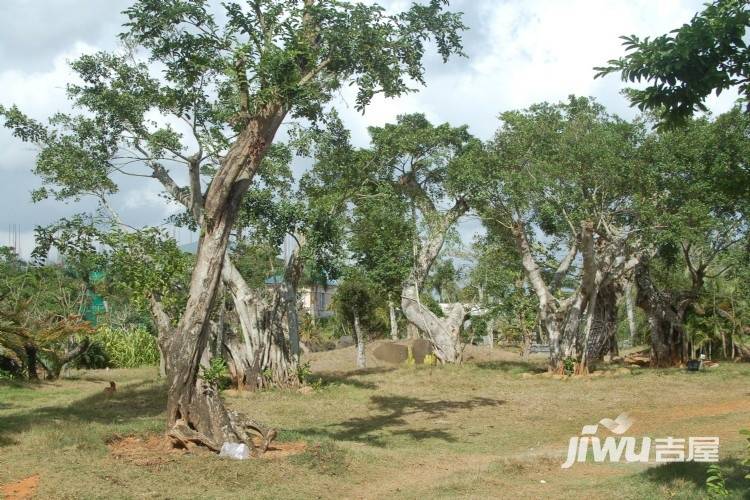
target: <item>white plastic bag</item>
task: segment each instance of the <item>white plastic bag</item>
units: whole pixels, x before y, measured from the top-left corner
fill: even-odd
[[[250,451],[247,445],[243,443],[236,443],[224,442],[219,454],[220,457],[226,457],[238,460],[244,460],[250,458]]]

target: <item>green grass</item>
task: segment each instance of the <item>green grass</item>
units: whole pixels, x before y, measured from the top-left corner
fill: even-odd
[[[629,434],[655,437],[720,435],[722,464],[729,491],[735,499],[750,496],[750,484],[740,463],[745,443],[737,431],[750,425],[749,365],[724,364],[710,372],[690,374],[677,370],[657,371],[645,370],[605,377],[558,380],[521,375],[538,371],[536,363],[495,360],[448,367],[374,368],[360,372],[316,373],[321,387],[310,395],[285,390],[250,394],[226,393],[230,406],[280,428],[279,441],[306,441],[306,452],[286,458],[235,462],[204,454],[170,456],[162,462],[144,465],[112,456],[106,444],[117,436],[147,436],[163,431],[165,388],[152,368],[78,372],[70,379],[36,385],[0,383],[0,485],[40,474],[39,498],[409,498],[502,497],[531,498],[705,498],[706,464],[671,464],[658,467],[626,464],[578,464],[569,470],[560,469],[569,437],[580,433],[581,426],[628,411],[636,421]],[[102,391],[109,380],[118,381],[116,396],[107,399]]]

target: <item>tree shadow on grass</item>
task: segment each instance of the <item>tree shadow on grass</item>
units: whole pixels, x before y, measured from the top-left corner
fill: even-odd
[[[342,422],[328,425],[326,429],[316,428],[298,430],[300,434],[328,438],[336,440],[361,442],[380,447],[387,445],[387,438],[391,436],[406,436],[414,440],[437,439],[452,443],[459,441],[446,427],[448,423],[435,422],[435,427],[428,425],[417,428],[413,422],[409,422],[409,416],[430,420],[438,420],[454,413],[471,410],[482,407],[495,407],[505,404],[505,400],[477,397],[462,401],[446,400],[425,400],[413,397],[399,396],[372,396],[370,400],[372,416],[351,418]]]
[[[485,362],[479,362],[474,365],[481,369],[494,370],[512,373],[521,373],[525,372],[538,373],[542,373],[546,371],[546,368],[537,363],[520,361],[489,361]]]
[[[0,448],[17,443],[11,436],[34,428],[61,422],[99,423],[106,424],[121,424],[146,417],[155,417],[166,410],[166,387],[162,384],[148,381],[118,386],[116,393],[110,396],[102,392],[80,399],[70,401],[67,405],[49,406],[11,410],[6,414],[0,414]]]
[[[664,464],[657,467],[649,468],[640,474],[650,481],[662,485],[668,485],[677,480],[688,481],[694,483],[696,488],[706,491],[706,479],[708,475],[708,468],[712,463],[690,462],[679,462]],[[744,478],[748,472],[738,459],[726,459],[719,463],[725,479],[725,485],[730,494],[742,498],[750,498],[750,480]]]
[[[373,368],[361,369],[356,371],[342,372],[338,371],[334,372],[323,372],[315,373],[313,377],[319,379],[326,385],[346,385],[362,389],[377,389],[378,385],[374,383],[358,379],[354,377],[393,372],[397,368],[391,367],[375,367]]]

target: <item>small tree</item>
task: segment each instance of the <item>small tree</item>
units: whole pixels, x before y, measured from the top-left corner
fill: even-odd
[[[94,333],[89,323],[80,316],[86,302],[86,288],[85,283],[68,275],[60,267],[44,267],[32,266],[20,261],[14,253],[0,248],[0,329],[0,355],[11,356],[21,362],[29,379],[34,380],[38,379],[37,369],[41,366],[51,379],[57,378],[64,365],[73,361],[88,349],[90,343],[89,336]]]
[[[357,348],[357,368],[366,368],[366,345],[367,335],[374,321],[376,308],[380,306],[379,302],[381,298],[373,284],[367,280],[363,274],[357,271],[351,271],[340,284],[335,295],[335,306],[337,313],[351,325],[355,333]]]
[[[436,314],[420,299],[427,286],[426,282],[434,265],[459,219],[469,211],[469,200],[479,182],[476,174],[483,157],[481,143],[470,135],[466,127],[453,127],[448,124],[432,125],[422,114],[400,116],[395,124],[371,128],[372,147],[356,158],[360,171],[365,172],[361,186],[352,197],[355,203],[363,206],[360,197],[371,203],[378,202],[391,205],[388,210],[399,210],[400,214],[394,218],[393,227],[385,228],[376,234],[394,235],[394,230],[408,222],[412,229],[400,237],[384,239],[384,245],[393,245],[391,253],[403,255],[405,237],[410,237],[409,270],[405,280],[399,275],[402,269],[390,275],[401,277],[401,308],[406,318],[429,338],[439,361],[446,363],[460,363],[461,354],[459,334],[466,314],[463,304],[456,302],[445,306],[444,315]]]

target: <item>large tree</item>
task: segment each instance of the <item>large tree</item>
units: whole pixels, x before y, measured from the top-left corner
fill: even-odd
[[[649,137],[645,144],[643,158],[648,167],[640,172],[640,205],[637,211],[638,224],[642,231],[643,250],[634,274],[638,288],[637,301],[648,317],[652,344],[652,363],[657,366],[668,366],[683,363],[689,357],[689,347],[684,328],[686,318],[693,305],[701,299],[707,281],[730,271],[731,267],[723,257],[748,239],[748,185],[736,181],[747,175],[747,135],[750,128],[750,119],[747,114],[736,108],[714,119],[705,118],[688,120],[682,127],[662,131]]]
[[[422,115],[406,115],[398,118],[397,123],[370,129],[374,159],[368,160],[366,164],[371,166],[372,182],[383,187],[387,187],[400,198],[402,208],[408,209],[406,216],[412,220],[411,267],[401,290],[401,308],[408,321],[425,334],[432,344],[437,358],[443,363],[455,363],[461,361],[460,331],[466,316],[465,306],[459,302],[443,305],[443,315],[436,314],[422,299],[422,292],[430,292],[427,279],[444,246],[446,239],[454,230],[459,219],[469,211],[469,197],[479,181],[475,174],[483,158],[481,143],[470,135],[466,127],[453,127],[448,124],[434,126]]]
[[[356,107],[363,110],[376,94],[395,96],[410,91],[410,82],[423,83],[422,58],[431,39],[444,59],[460,50],[460,15],[442,11],[447,1],[433,0],[428,5],[414,5],[404,13],[388,14],[381,6],[325,0],[224,2],[218,12],[206,0],[140,0],[124,12],[129,17],[122,38],[131,51],[125,54],[100,53],[83,57],[72,65],[83,83],[69,86],[70,97],[87,113],[74,117],[56,116],[51,124],[59,129],[53,132],[27,119],[17,109],[1,110],[21,138],[40,141],[52,138],[56,146],[45,149],[42,165],[50,176],[76,175],[82,193],[90,188],[112,192],[116,188],[107,175],[117,169],[124,171],[124,156],[150,170],[146,175],[158,178],[172,195],[185,203],[200,226],[200,239],[185,311],[165,341],[169,387],[167,418],[170,436],[177,442],[201,444],[218,451],[223,441],[250,441],[247,432],[248,420],[227,410],[215,387],[201,379],[200,365],[206,362],[206,348],[210,335],[210,316],[220,283],[230,236],[244,196],[272,146],[279,128],[287,116],[316,120],[334,92],[347,82],[357,85]],[[179,186],[169,172],[180,164],[188,175],[188,187]],[[266,444],[276,434],[264,431]],[[204,191],[202,175],[211,177]]]
[[[619,280],[635,265],[633,241],[637,233],[630,220],[635,182],[639,166],[638,147],[642,139],[642,128],[608,114],[602,106],[588,99],[572,97],[565,103],[535,105],[526,110],[506,112],[501,115],[502,125],[491,144],[494,158],[484,177],[486,182],[476,198],[478,208],[489,231],[512,239],[529,283],[538,298],[539,319],[548,337],[550,345],[549,368],[554,371],[563,371],[563,358],[576,355],[583,371],[589,360],[596,359],[609,350],[614,332],[614,311]]]

